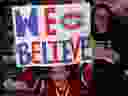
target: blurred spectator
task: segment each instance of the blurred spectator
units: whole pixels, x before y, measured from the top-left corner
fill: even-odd
[[[111,19],[112,13],[110,9],[108,8],[110,7],[104,4],[97,4],[96,7],[96,20],[95,18],[96,22],[96,32],[107,32],[111,31]]]
[[[126,0],[96,0],[96,31],[99,32],[110,32],[111,30],[112,19],[111,21],[112,17],[113,16],[128,16],[128,9],[127,11],[128,7],[127,8],[128,4],[128,1]]]

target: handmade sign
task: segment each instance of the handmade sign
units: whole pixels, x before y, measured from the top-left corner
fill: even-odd
[[[13,23],[15,27],[14,29],[16,38],[16,63],[24,65],[29,64],[57,64],[69,64],[73,63],[74,64],[79,63],[84,61],[87,55],[91,56],[92,55],[91,48],[87,48],[88,42],[88,37],[91,29],[90,18],[90,5],[87,3],[83,3],[81,4],[76,4],[56,5],[37,5],[31,6],[33,5],[27,5],[18,7],[16,6],[12,8],[13,19]]]

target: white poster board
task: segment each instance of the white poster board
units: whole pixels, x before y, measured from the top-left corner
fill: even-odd
[[[37,5],[31,6],[33,5],[17,6],[13,7],[12,10],[14,28],[16,39],[16,64],[29,65],[41,65],[46,66],[56,64],[72,64],[81,63],[85,61],[85,56],[91,56],[92,54],[92,48],[87,48],[88,41],[88,37],[90,33],[91,29],[91,8],[89,3],[75,4],[71,3],[73,4],[55,5]]]

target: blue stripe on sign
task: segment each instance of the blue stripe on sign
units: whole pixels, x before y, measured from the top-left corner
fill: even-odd
[[[42,42],[42,44],[43,56],[44,64],[48,64],[47,55],[47,51],[46,42]]]

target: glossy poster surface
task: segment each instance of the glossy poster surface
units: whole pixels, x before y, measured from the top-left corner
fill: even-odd
[[[86,57],[87,56],[91,56],[92,54],[92,50],[91,48],[87,48],[88,42],[88,37],[90,33],[91,28],[90,19],[90,14],[91,10],[90,9],[90,5],[87,3],[84,3],[80,4],[76,4],[56,5],[37,5],[33,6],[28,4],[29,5],[21,6],[16,6],[12,8],[13,19],[13,23],[15,27],[16,45],[16,64],[20,64],[24,65],[33,64],[47,65],[52,64],[80,64],[80,63],[85,61]]]

